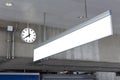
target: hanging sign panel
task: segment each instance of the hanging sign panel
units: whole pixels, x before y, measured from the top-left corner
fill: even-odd
[[[107,11],[99,15],[94,18],[87,21],[69,30],[61,34],[53,39],[49,40],[38,47],[34,49],[34,61],[38,61],[39,60],[50,56],[64,51],[71,49],[84,44],[100,39],[111,35],[113,34],[112,28],[111,13],[110,11]]]

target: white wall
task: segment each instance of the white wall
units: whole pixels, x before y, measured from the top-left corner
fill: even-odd
[[[98,41],[95,41],[81,46],[79,47],[77,47],[73,49],[60,53],[53,56],[51,57],[53,58],[66,59],[79,60],[84,60],[95,61],[99,61],[99,54]],[[65,45],[67,45],[66,43]]]
[[[22,29],[26,28],[27,26],[27,24],[25,23],[14,22],[6,21],[0,21],[0,26],[3,27],[7,27],[7,25],[11,25],[15,27],[17,26],[17,29],[15,31],[15,57],[28,57],[33,58],[33,54],[34,46],[35,48],[38,44],[42,43],[43,33],[43,26],[42,26],[35,24],[30,24],[30,25],[29,27],[34,29],[36,31],[37,37],[36,41],[34,43],[30,44],[28,44],[23,41],[22,40],[20,36],[21,36],[21,33]],[[5,30],[0,30],[0,57],[6,57],[7,53],[7,29],[3,29]],[[65,30],[65,29],[54,28],[50,27],[48,28],[47,26],[47,39],[49,39],[54,36],[57,35]]]
[[[111,62],[120,62],[120,35],[115,35],[110,37],[109,37],[99,40],[99,51],[100,57],[100,61]]]
[[[7,37],[7,33],[3,31],[0,30],[0,56],[6,56],[7,54],[7,48],[6,50],[7,42],[6,44],[7,40],[6,41]],[[4,46],[3,47],[3,45],[4,45]]]
[[[120,76],[116,76],[116,79],[114,80],[120,80]]]
[[[64,59],[81,60],[97,61],[112,62],[120,62],[120,35],[116,35],[109,37],[96,41],[86,44],[70,50],[66,51],[50,57],[51,58]],[[20,37],[20,32],[21,32],[23,28],[25,28],[27,24],[23,23],[6,22],[0,22],[0,25],[5,27],[10,24],[11,25],[15,26],[17,23],[18,28],[16,32],[15,30],[15,56],[18,57],[31,57],[32,59],[33,55],[33,50],[35,46],[41,43],[42,43],[42,38],[43,34],[42,33],[43,27],[35,24],[30,24],[30,27],[34,29],[35,30],[37,34],[37,38],[36,42],[32,44],[28,44],[22,41]],[[7,32],[5,31],[1,31],[0,29],[0,55],[1,57],[6,56],[7,52],[6,48],[7,46]],[[49,27],[47,29],[47,39],[49,39],[59,34],[65,30],[66,29],[62,29]],[[63,46],[66,45],[68,44],[63,44]],[[42,56],[42,53],[41,54]]]
[[[115,35],[111,36],[101,39],[97,41],[92,42],[78,47],[64,52],[62,53],[60,53],[56,55],[52,56],[52,58],[66,59],[81,60],[97,61],[108,62],[120,62],[120,35],[118,34],[113,34]]]
[[[97,72],[96,74],[97,80],[116,80],[116,73],[112,72]]]

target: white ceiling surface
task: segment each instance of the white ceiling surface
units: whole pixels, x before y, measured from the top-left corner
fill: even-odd
[[[46,25],[56,27],[60,27],[69,28],[73,27],[86,19],[81,19],[76,17],[83,16],[85,16],[85,7],[84,0],[0,0],[0,19],[3,20],[17,21],[31,23],[43,24],[43,13],[46,12]],[[117,31],[120,27],[120,18],[119,20],[120,14],[120,9],[119,11],[120,4],[120,0],[86,0],[87,4],[87,12],[88,18],[91,18],[109,9],[112,10],[113,16],[113,24],[115,27],[115,29],[118,33],[120,31]],[[5,2],[13,2],[14,6],[10,7],[8,7],[4,6]]]
[[[53,26],[70,26],[79,22],[80,22],[80,19],[76,18],[77,17],[83,15],[84,15],[84,2],[83,0],[79,0],[81,1],[79,2],[72,0],[0,0],[0,19],[16,21],[28,22],[39,23],[43,23],[44,19],[43,21],[43,13],[46,12],[46,24]],[[6,2],[8,2],[6,1],[13,2],[14,6],[10,7],[5,7],[4,4]]]

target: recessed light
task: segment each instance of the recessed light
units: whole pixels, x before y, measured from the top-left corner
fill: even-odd
[[[5,6],[9,7],[13,6],[13,3],[9,2],[7,2],[6,1]]]

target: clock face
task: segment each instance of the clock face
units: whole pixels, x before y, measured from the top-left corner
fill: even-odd
[[[33,43],[36,39],[36,34],[34,30],[30,28],[26,28],[22,30],[21,35],[22,40],[28,43]]]

